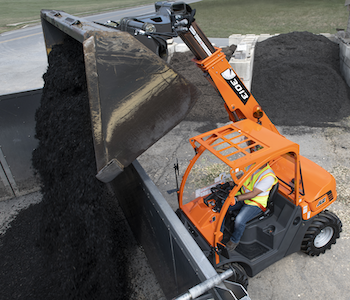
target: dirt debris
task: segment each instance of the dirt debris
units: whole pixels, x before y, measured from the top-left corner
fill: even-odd
[[[350,238],[350,190],[349,186],[350,174],[350,169],[346,167],[342,166],[336,166],[331,173],[335,178],[337,183],[337,189],[338,197],[336,202],[330,206],[330,210],[334,212],[338,216],[342,222],[343,226],[343,231],[341,237],[344,238]]]

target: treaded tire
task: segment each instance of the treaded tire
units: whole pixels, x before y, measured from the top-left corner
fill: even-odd
[[[231,267],[233,267],[236,273],[236,274],[228,278],[227,280],[241,284],[245,289],[246,290],[247,290],[248,284],[248,277],[243,267],[240,265],[236,263],[227,263],[216,269],[217,273],[221,274],[222,273],[229,269]]]
[[[326,210],[322,212],[315,216],[313,221],[304,236],[301,246],[301,251],[311,256],[318,256],[322,253],[323,254],[326,250],[331,248],[331,245],[336,243],[336,239],[340,237],[340,233],[342,230],[342,224],[338,217],[333,213]]]

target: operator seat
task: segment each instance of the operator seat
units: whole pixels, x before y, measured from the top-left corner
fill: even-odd
[[[279,186],[279,182],[277,182],[272,188],[269,193],[269,195],[267,203],[267,208],[265,212],[262,211],[257,215],[247,222],[247,224],[257,219],[261,220],[269,216],[273,213],[274,207],[274,201],[275,195],[278,190]],[[239,212],[239,210],[234,211],[228,212],[229,216],[227,223],[225,221],[225,225],[224,227],[227,232],[231,235],[233,231],[233,226],[235,218]]]
[[[273,212],[274,202],[274,196],[278,190],[279,184],[279,182],[277,182],[272,188],[269,193],[266,210],[265,212],[262,211],[257,215],[250,220],[247,222],[249,222],[256,219],[262,219],[268,216]],[[234,211],[230,212],[232,217],[231,216],[231,220],[233,220],[239,212],[240,211]],[[233,219],[232,218],[233,216]]]

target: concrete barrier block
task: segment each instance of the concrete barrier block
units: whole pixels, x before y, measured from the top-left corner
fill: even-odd
[[[326,33],[320,33],[320,35],[324,36],[333,42],[337,42],[337,39],[335,35],[334,34]]]
[[[239,77],[243,80],[245,80],[249,79],[250,75],[250,59],[239,59],[231,58],[229,61],[229,62],[232,67],[236,72]]]
[[[244,35],[240,34],[233,34],[229,36],[229,45],[238,45],[244,37]]]
[[[340,53],[339,51],[340,65],[340,71],[348,85],[350,86],[350,45],[341,40],[340,39],[339,45]]]
[[[254,55],[256,42],[258,41],[259,36],[252,34],[248,34],[243,36],[240,42],[237,46],[236,50],[232,58],[228,61],[237,74],[241,79],[248,90],[252,89],[251,87],[253,68]]]
[[[262,34],[258,36],[258,42],[261,42],[265,40],[274,36],[279,35],[277,34],[273,35],[267,34]]]
[[[174,42],[170,43],[168,41],[168,47],[167,49],[168,53],[167,62],[170,63],[171,59],[176,51],[176,45],[178,45],[178,44]]]
[[[175,47],[175,51],[178,52],[184,52],[189,51],[189,49],[186,44],[182,43],[181,44],[177,44]]]
[[[350,67],[350,45],[342,42],[339,45],[339,50],[340,48],[339,55],[340,59],[341,63],[342,63]]]

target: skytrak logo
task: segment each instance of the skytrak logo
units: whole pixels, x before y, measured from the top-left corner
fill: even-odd
[[[231,68],[227,68],[224,72],[221,73],[222,76],[231,87],[236,94],[240,99],[244,105],[246,104],[250,96],[250,93],[246,88],[239,78]]]

